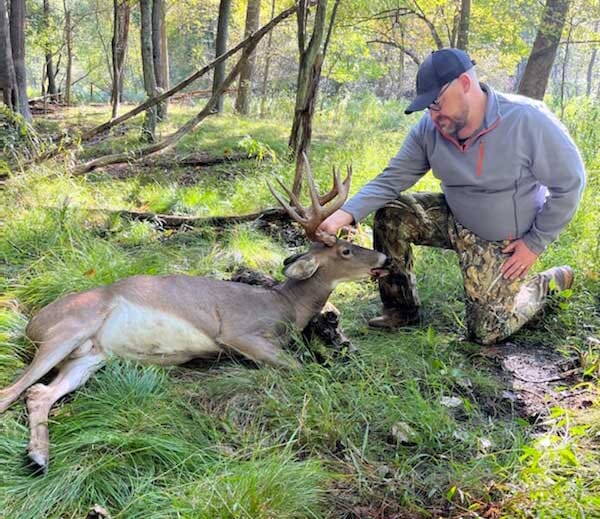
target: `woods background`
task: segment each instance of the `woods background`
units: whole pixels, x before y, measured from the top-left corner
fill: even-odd
[[[237,1],[229,0],[0,0],[0,286],[0,388],[10,384],[30,361],[35,347],[23,336],[28,319],[47,304],[69,293],[90,289],[136,274],[186,274],[231,279],[242,269],[255,269],[280,281],[283,258],[306,248],[306,241],[278,210],[264,180],[279,180],[301,193],[302,152],[307,152],[321,192],[331,185],[331,167],[354,166],[353,193],[384,168],[421,114],[403,115],[414,90],[417,66],[434,49],[453,45],[469,50],[481,80],[500,90],[543,99],[568,129],[584,157],[588,182],[576,217],[536,263],[535,271],[569,263],[575,270],[575,287],[553,300],[549,311],[497,350],[466,342],[461,273],[453,251],[416,248],[416,274],[423,305],[423,323],[391,335],[367,329],[380,304],[374,283],[342,283],[333,294],[345,334],[358,351],[332,351],[315,338],[289,345],[303,367],[292,373],[229,360],[175,368],[161,368],[114,361],[55,407],[50,417],[51,461],[47,474],[34,474],[25,459],[28,439],[26,410],[20,401],[0,417],[0,517],[9,519],[70,518],[333,518],[346,519],[463,518],[600,518],[600,411],[598,393],[600,357],[600,3],[592,0],[402,0]],[[436,191],[440,183],[427,174],[414,189]],[[371,247],[369,218],[355,240]]]

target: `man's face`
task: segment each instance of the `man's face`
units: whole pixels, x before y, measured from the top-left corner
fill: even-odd
[[[460,76],[443,88],[440,95],[429,107],[429,112],[432,119],[441,129],[444,133],[451,134],[457,133],[464,128],[467,124],[469,113],[469,107],[462,85]]]

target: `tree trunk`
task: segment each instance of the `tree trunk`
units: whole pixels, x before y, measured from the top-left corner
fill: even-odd
[[[6,0],[0,0],[0,89],[2,89],[4,103],[12,110],[17,111],[19,105],[18,94],[11,42],[10,28],[8,12],[8,8]]]
[[[570,0],[547,0],[545,5],[535,41],[523,76],[517,93],[537,99],[542,100],[547,87],[548,80],[556,54],[561,35],[564,27]]]
[[[56,76],[53,64],[53,59],[52,50],[49,44],[45,43],[45,58],[46,76],[48,83],[47,94],[51,96],[51,101],[58,102],[56,82]],[[50,16],[50,11],[49,0],[43,0],[43,13],[44,27],[46,31],[46,42],[49,38]]]
[[[272,40],[272,33],[269,33],[265,55],[265,66],[263,76],[263,81],[261,93],[260,113],[260,117],[263,118],[266,116],[266,103],[268,84],[269,71],[271,58]],[[271,19],[272,20],[274,16],[276,4],[276,0],[272,0]]]
[[[280,13],[273,19],[258,30],[255,34],[239,43],[222,55],[189,76],[173,87],[168,91],[154,98],[147,100],[131,110],[117,118],[105,122],[81,134],[80,139],[83,142],[88,141],[95,136],[107,131],[141,113],[148,108],[155,105],[161,101],[170,97],[179,92],[217,66],[239,51],[249,46],[254,46],[268,33],[277,25],[294,14],[297,6],[293,5]],[[40,162],[56,156],[60,151],[72,148],[74,142],[78,142],[78,139],[72,139],[70,143],[60,142],[61,146],[56,146],[34,158],[32,162]],[[152,153],[152,150],[147,153],[141,153],[141,156]],[[213,110],[216,105],[216,101],[212,104]],[[92,88],[92,82],[89,87]]]
[[[157,85],[160,93],[168,90],[168,69],[166,51],[166,37],[165,14],[165,0],[153,0],[152,15],[152,44],[154,71]],[[167,114],[167,101],[157,104],[158,120],[166,120]]]
[[[252,53],[248,58],[247,62],[243,64],[240,74],[238,91],[235,106],[235,110],[242,115],[249,115],[250,98],[254,73],[256,57],[256,53]],[[259,26],[260,18],[260,0],[248,0],[246,16],[245,32],[244,37],[246,38],[251,34],[255,32]]]
[[[73,52],[72,43],[73,45],[73,27],[71,23],[71,11],[68,7],[67,0],[63,0],[65,19],[65,36],[67,53],[67,57],[64,102],[68,107],[71,103],[71,94],[72,74]]]
[[[457,39],[456,44],[456,48],[458,48],[467,51],[468,46],[469,26],[470,20],[471,0],[462,0],[461,4],[460,15],[460,20],[458,26]]]
[[[296,166],[296,171],[292,189],[293,195],[299,195],[300,191],[304,167],[303,154],[308,154],[312,131],[312,121],[323,61],[335,19],[339,0],[335,2],[325,43],[322,46],[325,35],[325,25],[327,10],[327,0],[318,0],[315,14],[312,34],[307,45],[307,21],[310,1],[304,0],[298,3],[298,13],[297,17],[298,31],[298,44],[300,56],[294,119],[289,140],[289,147],[295,158]]]
[[[573,20],[571,19],[568,32],[567,39],[565,46],[564,57],[561,73],[560,90],[560,101],[561,113],[560,117],[562,121],[564,119],[565,97],[565,87],[567,71],[569,59],[570,44],[571,40],[573,25]]]
[[[113,0],[113,25],[112,50],[112,87],[111,94],[112,118],[117,117],[118,108],[122,98],[124,65],[128,42],[128,37],[130,14],[131,9],[128,0]]]
[[[242,64],[254,50],[266,32],[266,28],[270,26],[271,28],[291,14],[295,9],[288,9],[261,30],[248,39],[240,59],[224,79],[221,85],[212,95],[202,110],[195,116],[189,120],[175,132],[159,142],[151,144],[139,150],[125,152],[98,158],[76,167],[73,171],[74,175],[82,174],[98,167],[129,161],[135,158],[140,158],[163,150],[175,144],[184,136],[188,134],[201,122],[207,117],[215,113],[215,108],[219,98],[223,93],[238,77]]]
[[[228,37],[228,27],[230,14],[231,0],[221,0],[219,7],[218,26],[217,30],[215,56],[217,58],[221,55],[226,52]],[[213,79],[213,85],[212,89],[213,93],[217,91],[223,82],[225,75],[225,63],[221,62],[215,67]],[[224,94],[221,94],[217,102],[216,110],[219,114],[223,112],[224,98]]]
[[[10,19],[10,28],[12,55],[15,73],[18,102],[18,110],[29,123],[33,119],[30,111],[27,94],[27,88],[25,58],[25,38],[24,34],[25,14],[25,0],[11,0]]]
[[[140,0],[141,18],[141,49],[143,70],[144,84],[145,90],[149,98],[153,98],[158,94],[154,67],[152,37],[152,0]],[[155,142],[156,138],[157,108],[153,106],[147,109],[142,131],[142,139],[150,142]]]
[[[593,77],[594,67],[596,59],[598,49],[597,45],[594,45],[588,66],[587,70],[586,81],[586,94],[588,97],[592,95]],[[600,20],[595,20],[593,32],[597,34],[600,27]]]

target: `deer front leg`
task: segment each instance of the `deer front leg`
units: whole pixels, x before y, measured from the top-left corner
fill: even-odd
[[[29,415],[30,431],[30,439],[28,453],[31,460],[39,467],[43,469],[47,468],[49,457],[49,442],[48,417],[50,409],[58,399],[85,383],[93,373],[97,371],[104,363],[105,358],[104,353],[92,351],[82,357],[67,361],[59,367],[59,372],[55,379],[49,385],[37,384],[31,387],[27,393],[27,406]]]
[[[256,362],[265,362],[275,367],[294,368],[300,368],[300,363],[286,354],[281,348],[265,338],[261,336],[251,335],[245,335],[240,337],[235,337],[219,338],[218,342],[234,350],[247,358]]]

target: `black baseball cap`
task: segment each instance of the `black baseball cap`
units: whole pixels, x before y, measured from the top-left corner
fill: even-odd
[[[417,96],[404,112],[408,114],[425,109],[438,97],[440,91],[444,85],[455,79],[463,73],[473,67],[475,62],[471,60],[467,53],[459,49],[453,48],[446,48],[433,52],[423,61],[418,70],[416,80],[416,84]]]

